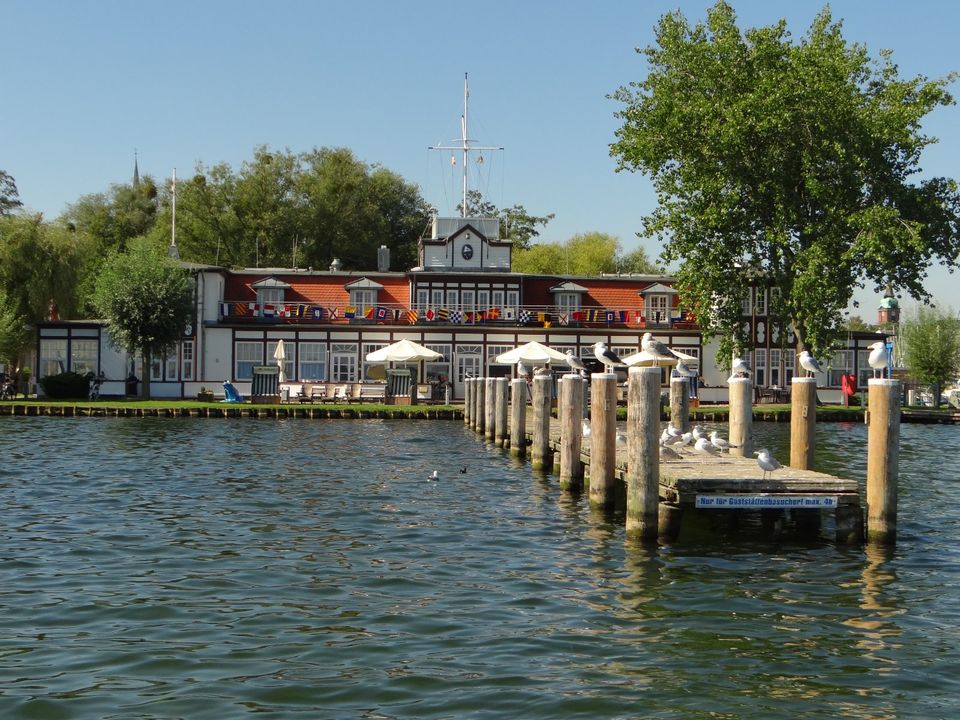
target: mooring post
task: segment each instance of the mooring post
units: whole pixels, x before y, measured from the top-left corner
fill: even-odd
[[[874,378],[868,381],[869,410],[868,425],[867,474],[866,496],[867,510],[867,542],[891,544],[896,541],[898,492],[900,416],[900,389],[898,380]]]
[[[472,408],[473,378],[466,378],[464,382],[464,410],[463,414],[464,424],[469,427],[472,421]]]
[[[508,427],[507,423],[508,413],[508,386],[509,380],[505,377],[499,377],[495,379],[494,393],[495,395],[495,428],[494,441],[496,446],[501,447],[505,446],[508,435]]]
[[[487,377],[485,380],[485,401],[484,412],[485,416],[484,427],[484,436],[486,440],[493,441],[495,432],[496,414],[495,377]]]
[[[689,406],[689,379],[682,377],[673,377],[670,381],[670,421],[673,426],[684,432],[690,431]],[[628,400],[628,416],[629,414],[629,398]]]
[[[561,429],[559,485],[561,489],[577,493],[583,490],[583,465],[581,461],[583,400],[585,383],[579,374],[570,373],[562,376],[560,386],[560,411]]]
[[[791,428],[790,451],[790,466],[797,469],[809,470],[813,469],[814,460],[817,392],[817,381],[815,377],[793,377],[791,381]]]
[[[729,390],[729,440],[731,444],[737,446],[729,451],[731,455],[742,457],[753,457],[752,412],[752,399],[753,389],[751,379],[746,377],[733,377],[728,380]]]
[[[528,387],[524,378],[515,378],[510,383],[511,409],[510,430],[509,437],[511,456],[522,457],[526,455],[526,423],[525,419]]]
[[[549,447],[550,439],[549,435],[552,386],[552,377],[548,375],[535,375],[533,379],[532,401],[533,423],[532,435],[533,439],[531,450],[531,463],[534,470],[550,470],[552,465]]]
[[[589,488],[589,501],[592,507],[609,508],[614,504],[614,494],[616,462],[616,420],[617,394],[616,373],[595,373],[591,375],[591,418]]]
[[[660,424],[660,367],[631,367],[628,377],[627,415],[626,532],[628,537],[643,540],[655,540],[659,532],[659,446]],[[673,400],[675,383],[671,382],[671,400]],[[671,414],[675,405],[671,402]],[[688,405],[684,399],[683,406]]]
[[[474,428],[477,433],[483,435],[485,424],[485,378],[480,377],[476,380],[474,411],[475,415],[474,420]]]

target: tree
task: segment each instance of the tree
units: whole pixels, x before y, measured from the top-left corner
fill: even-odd
[[[59,219],[68,227],[89,236],[94,242],[94,253],[104,256],[115,250],[123,251],[129,240],[147,234],[155,224],[158,207],[158,191],[155,181],[150,176],[146,176],[136,184],[115,184],[106,192],[85,195],[69,206]]]
[[[496,217],[500,219],[502,235],[512,241],[515,249],[529,249],[533,239],[539,236],[540,232],[538,226],[544,227],[556,216],[552,213],[544,216],[534,216],[529,214],[523,206],[518,204],[509,208],[499,209],[492,203],[484,199],[481,193],[476,190],[467,190],[467,217]],[[462,212],[463,203],[457,205],[457,210]]]
[[[657,268],[651,264],[642,248],[636,250],[624,256],[621,252],[620,241],[614,236],[599,232],[576,234],[564,243],[543,243],[533,244],[529,248],[514,250],[511,268],[518,273],[589,276],[603,273],[624,272],[651,273],[657,272]]]
[[[0,361],[7,366],[7,374],[14,375],[14,368],[20,367],[20,358],[27,347],[32,335],[24,317],[17,312],[12,303],[8,301],[7,293],[4,288],[0,287]]]
[[[149,370],[153,356],[174,346],[183,333],[194,312],[193,287],[189,273],[178,263],[168,257],[144,239],[130,241],[126,252],[113,254],[106,261],[97,279],[93,298],[96,309],[105,320],[113,343],[133,354],[141,352],[143,360],[142,378],[145,398],[150,398]]]
[[[913,377],[921,383],[930,385],[933,389],[935,407],[939,407],[941,392],[944,385],[957,380],[960,375],[960,317],[951,309],[944,311],[934,307],[920,306],[901,326],[904,362]]]
[[[855,332],[874,332],[878,330],[878,325],[867,323],[860,315],[851,315],[847,321],[846,328],[848,331]]]
[[[22,203],[19,199],[18,191],[13,177],[4,171],[0,169],[0,216],[8,215],[14,210],[21,207]]]
[[[621,170],[638,170],[651,175],[660,206],[644,220],[644,235],[665,241],[662,260],[680,262],[676,284],[707,336],[721,336],[721,359],[748,342],[741,319],[741,299],[753,283],[779,289],[779,306],[769,310],[793,323],[798,345],[823,356],[843,332],[842,314],[856,289],[871,281],[878,289],[890,283],[919,299],[929,298],[922,281],[932,260],[956,268],[960,244],[960,195],[954,182],[940,177],[912,184],[922,150],[935,140],[920,134],[920,120],[934,109],[953,102],[945,87],[954,79],[900,78],[888,52],[873,62],[862,45],[847,44],[827,8],[820,13],[800,42],[793,42],[784,22],[740,33],[733,9],[722,0],[708,11],[706,22],[691,26],[679,11],[662,16],[656,31],[656,44],[643,50],[650,71],[643,81],[619,88],[612,97],[625,105],[616,115],[623,122],[610,149]]]

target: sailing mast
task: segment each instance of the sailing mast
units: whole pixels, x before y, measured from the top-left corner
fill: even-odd
[[[468,73],[464,74],[464,108],[461,118],[461,137],[454,141],[460,144],[452,145],[429,146],[428,149],[435,150],[459,150],[462,154],[461,166],[462,178],[462,192],[461,217],[466,218],[468,214],[467,204],[468,192],[468,175],[469,153],[473,151],[496,150],[503,150],[504,147],[472,145],[468,133],[468,102],[469,98]],[[456,163],[455,156],[451,159]]]

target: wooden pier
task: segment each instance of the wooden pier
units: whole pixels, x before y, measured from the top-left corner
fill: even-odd
[[[880,417],[867,419],[877,439],[867,457],[884,458],[882,462],[874,462],[876,481],[866,483],[867,523],[866,529],[859,482],[811,470],[814,450],[810,422],[790,437],[803,451],[786,466],[765,474],[753,456],[702,453],[690,447],[678,448],[679,458],[662,457],[656,440],[660,419],[659,368],[631,368],[629,380],[627,434],[617,432],[615,421],[616,403],[609,392],[617,378],[611,373],[595,373],[589,381],[571,373],[561,381],[577,384],[577,390],[561,385],[557,418],[551,417],[550,377],[535,377],[530,412],[512,412],[509,431],[495,433],[514,455],[530,455],[535,469],[557,472],[563,490],[578,493],[586,484],[590,505],[600,509],[626,507],[627,534],[642,540],[677,537],[684,511],[688,509],[719,511],[760,511],[766,523],[782,528],[787,517],[800,529],[819,529],[823,511],[834,513],[837,542],[860,543],[866,534],[870,541],[893,543],[896,532],[896,468],[897,438],[888,430],[899,423],[896,389],[889,381],[871,381],[871,408],[881,410]],[[802,419],[815,418],[815,392],[795,392],[791,412]],[[578,420],[582,410],[582,392],[590,384],[591,414],[589,439]],[[738,430],[743,439],[738,444],[750,448],[753,428],[746,422]],[[512,392],[521,406],[527,404],[527,393]],[[799,385],[815,387],[813,378],[796,378]],[[744,381],[744,398],[750,398],[749,380]],[[468,406],[466,411],[482,416],[482,410]],[[576,460],[563,457],[564,452],[578,453]],[[495,422],[507,422],[502,411]],[[740,415],[749,414],[748,401]],[[523,409],[511,402],[514,411]]]

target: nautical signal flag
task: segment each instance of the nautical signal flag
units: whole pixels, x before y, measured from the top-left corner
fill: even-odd
[[[384,321],[388,319],[388,309],[381,306],[377,306],[375,310],[375,319],[379,321]]]
[[[442,308],[437,311],[437,320],[444,321],[449,321],[449,312],[447,308]]]
[[[417,310],[409,310],[407,313],[407,317],[409,324],[416,324],[419,318]]]

